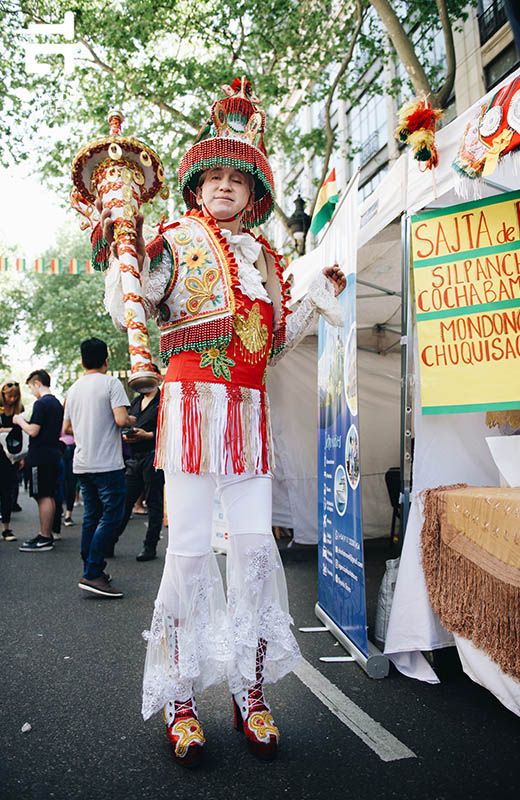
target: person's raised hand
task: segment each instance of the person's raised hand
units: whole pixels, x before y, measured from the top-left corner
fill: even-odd
[[[112,255],[117,258],[117,246],[114,240],[114,222],[111,216],[111,209],[103,209],[102,203],[99,198],[95,204],[100,216],[100,224],[102,229],[103,237],[107,243],[111,250]],[[143,233],[143,229],[144,217],[140,212],[136,218],[136,248],[138,268],[141,272],[146,252],[146,248]]]
[[[334,287],[335,296],[338,296],[347,285],[346,277],[337,264],[336,264],[331,267],[327,267],[323,269],[323,273],[327,279],[331,282]]]

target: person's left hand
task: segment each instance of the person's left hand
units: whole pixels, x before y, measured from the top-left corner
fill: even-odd
[[[323,273],[327,279],[331,282],[334,287],[335,296],[338,296],[343,290],[346,286],[346,278],[343,272],[336,263],[333,267],[327,267],[323,269]]]
[[[25,419],[22,414],[14,414],[12,420],[13,424],[20,425],[21,423],[21,421],[25,421]]]
[[[152,438],[151,433],[139,428],[134,428],[134,432],[131,434],[127,434],[123,436],[125,442],[131,444],[148,440]]]

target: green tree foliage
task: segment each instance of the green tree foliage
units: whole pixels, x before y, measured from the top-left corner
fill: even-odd
[[[116,330],[104,306],[104,281],[101,273],[76,275],[66,274],[56,275],[50,274],[1,275],[3,290],[0,301],[0,313],[4,324],[0,332],[0,368],[6,369],[9,364],[9,336],[15,333],[22,333],[33,344],[35,356],[45,355],[50,368],[60,384],[66,389],[71,381],[66,376],[69,371],[81,370],[80,345],[84,339],[95,336],[106,341],[109,353],[109,369],[114,370],[126,370],[130,368],[127,335]],[[90,257],[90,244],[88,234],[80,231],[76,220],[71,217],[58,232],[55,244],[42,255],[47,263],[52,258],[75,258],[83,260]],[[157,325],[152,321],[149,326],[153,358],[158,362],[159,337]]]
[[[245,73],[250,78],[268,116],[266,146],[294,166],[318,157],[325,178],[331,153],[338,143],[331,122],[331,104],[338,96],[355,105],[363,93],[398,92],[403,81],[398,76],[389,87],[382,84],[381,61],[396,60],[399,53],[414,91],[429,89],[447,102],[453,70],[431,60],[434,39],[442,28],[447,43],[469,0],[197,0],[5,0],[0,6],[0,161],[7,165],[27,158],[67,204],[71,159],[83,143],[107,131],[106,110],[119,105],[128,119],[123,132],[136,135],[157,149],[165,164],[168,184],[174,188],[179,160],[204,123],[220,86]],[[25,323],[36,336],[35,353],[49,353],[57,369],[77,366],[78,343],[89,334],[107,339],[115,369],[127,366],[126,338],[115,332],[102,306],[102,280],[100,276],[30,276],[12,287],[1,301],[3,332]],[[28,42],[27,27],[30,22],[61,23],[66,11],[73,11],[78,52],[74,72],[65,74],[61,56],[44,58],[49,70],[45,76],[26,72],[23,45]],[[86,233],[81,246],[65,232],[47,257],[86,257]],[[309,133],[302,133],[298,113],[314,104],[324,110],[323,120]],[[155,221],[164,205],[155,200],[155,208],[144,210]],[[413,55],[420,63],[423,74],[417,83]],[[51,36],[40,41],[65,43],[63,39]],[[175,191],[177,211],[181,211],[181,200]]]
[[[72,156],[83,143],[107,129],[106,114],[110,107],[123,105],[127,118],[126,133],[138,135],[157,149],[165,162],[169,184],[174,186],[179,159],[203,124],[219,87],[237,75],[248,74],[269,115],[267,148],[284,152],[291,161],[325,154],[329,145],[322,129],[302,142],[300,130],[290,121],[301,107],[326,101],[331,92],[355,102],[361,91],[385,92],[380,71],[371,75],[369,68],[374,59],[394,57],[387,42],[397,22],[408,36],[425,72],[425,78],[433,92],[443,81],[438,64],[429,64],[429,54],[444,17],[449,31],[467,5],[467,0],[305,0],[200,0],[196,4],[185,0],[7,0],[0,9],[2,48],[0,59],[4,80],[0,86],[2,162],[27,158],[28,141],[39,170],[60,180],[63,188],[68,178]],[[29,22],[61,23],[67,10],[75,14],[75,41],[80,49],[73,74],[64,74],[62,57],[48,57],[49,74],[45,76],[26,73],[23,48]],[[386,29],[379,16],[381,3],[394,14]],[[289,114],[278,113],[289,95],[293,98],[300,93]],[[364,23],[358,32],[359,15]],[[346,66],[344,58],[352,50]]]

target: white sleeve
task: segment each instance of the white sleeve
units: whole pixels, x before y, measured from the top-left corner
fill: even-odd
[[[172,265],[171,254],[166,246],[163,252],[161,262],[150,272],[150,259],[146,254],[141,273],[143,304],[146,320],[155,316],[157,306],[163,297],[170,278]],[[121,331],[126,331],[124,307],[122,295],[121,275],[118,260],[111,256],[110,261],[110,267],[106,274],[105,281],[105,296],[104,301],[106,310],[110,315],[116,328]]]
[[[296,346],[306,334],[313,322],[317,319],[318,315],[322,315],[328,323],[336,327],[341,327],[344,323],[345,318],[344,311],[339,301],[334,295],[334,286],[321,272],[312,282],[306,294],[301,301],[297,309],[287,317],[286,336],[285,346],[282,351],[271,359],[270,365],[275,365],[284,354]]]

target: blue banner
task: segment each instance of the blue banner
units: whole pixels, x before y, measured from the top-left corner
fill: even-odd
[[[368,659],[368,649],[361,510],[357,375],[356,298],[356,273],[349,273],[346,287],[339,298],[345,310],[345,324],[343,328],[332,327],[320,317],[318,356],[319,416],[318,445],[318,503],[319,559],[318,603],[321,608]]]

